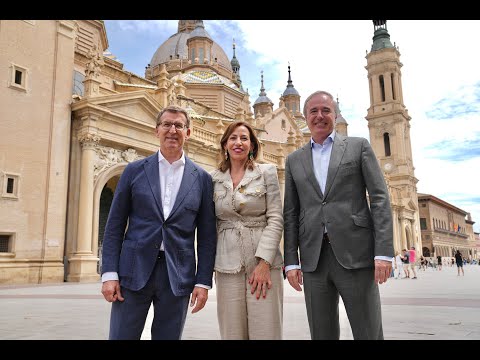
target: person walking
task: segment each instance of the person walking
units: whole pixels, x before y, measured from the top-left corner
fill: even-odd
[[[454,256],[457,267],[457,276],[460,276],[460,272],[464,277],[463,261],[463,258],[461,252],[458,250],[457,250]]]
[[[412,279],[417,279],[416,266],[417,259],[416,255],[416,251],[414,246],[411,246],[410,250],[409,251],[409,266],[412,271],[413,275]]]
[[[396,279],[400,279],[404,271],[403,262],[403,258],[400,252],[397,251],[396,253],[395,260],[396,268],[397,270]]]

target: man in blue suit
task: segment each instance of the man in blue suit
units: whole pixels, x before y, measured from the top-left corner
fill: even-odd
[[[154,307],[154,316],[151,331],[151,339],[181,339],[189,304],[194,314],[203,308],[208,298],[208,291],[211,287],[216,250],[216,221],[213,197],[212,177],[203,169],[195,164],[184,154],[183,147],[190,134],[190,118],[184,109],[174,106],[167,106],[157,116],[156,135],[160,141],[160,150],[149,157],[130,163],[125,169],[118,182],[105,230],[102,253],[102,293],[108,302],[112,302],[109,340],[140,339],[151,303]]]

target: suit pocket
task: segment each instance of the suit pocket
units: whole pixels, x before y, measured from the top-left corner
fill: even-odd
[[[137,242],[131,241],[124,241],[122,245],[119,262],[119,269],[118,273],[120,277],[121,276],[131,277],[133,272],[135,255],[136,253],[136,246]]]
[[[245,196],[248,196],[261,197],[265,195],[267,191],[266,185],[264,184],[261,184],[257,185],[249,185],[244,191]]]
[[[187,289],[193,287],[195,279],[195,255],[193,250],[178,250],[176,258],[176,266],[177,272],[179,279],[179,289]]]
[[[186,210],[188,210],[197,213],[199,209],[200,205],[200,196],[190,196],[186,201],[184,206]],[[197,191],[198,193],[200,192],[198,191]]]
[[[342,164],[340,164],[339,169],[339,173],[340,171],[342,175],[347,175],[355,173],[357,170],[358,172],[358,163],[355,161],[351,161],[353,162],[349,162]]]
[[[356,226],[372,229],[373,227],[372,220],[369,218],[363,216],[353,215],[352,214],[352,218]]]

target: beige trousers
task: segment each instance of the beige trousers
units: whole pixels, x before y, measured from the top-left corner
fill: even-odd
[[[283,277],[281,269],[272,269],[271,273],[272,287],[267,292],[266,298],[261,297],[257,300],[255,293],[251,294],[251,286],[244,271],[235,274],[215,273],[217,305],[217,312],[220,331],[221,339],[226,340],[281,340],[283,335]]]

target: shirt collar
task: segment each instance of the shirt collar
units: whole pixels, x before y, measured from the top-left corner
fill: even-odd
[[[335,130],[330,134],[329,135],[325,141],[328,141],[328,137],[329,138],[331,139],[331,143],[333,143],[335,138],[335,134],[336,134]],[[313,137],[312,136],[310,140],[311,147],[312,149],[315,145],[319,145],[321,144],[317,144],[313,139]],[[324,143],[325,145],[325,142]]]
[[[178,164],[186,165],[185,164],[185,155],[183,150],[181,158],[172,163],[171,165]],[[170,164],[164,157],[161,152],[162,151],[158,150],[158,161],[159,163],[163,161],[167,163],[168,164]]]

